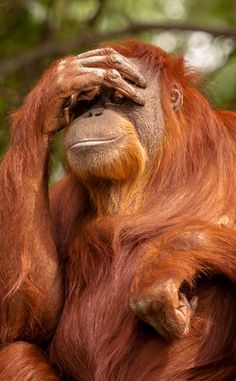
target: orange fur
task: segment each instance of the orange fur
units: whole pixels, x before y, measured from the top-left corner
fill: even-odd
[[[236,312],[233,302],[236,277],[236,231],[234,227],[236,212],[235,184],[236,180],[236,113],[214,110],[198,89],[198,75],[185,66],[183,59],[166,53],[160,49],[134,41],[122,45],[108,44],[127,57],[136,58],[154,72],[159,72],[162,102],[165,118],[165,134],[161,149],[157,154],[155,167],[147,186],[142,189],[142,203],[133,214],[102,217],[94,216],[85,221],[78,211],[76,223],[71,226],[69,214],[65,219],[59,234],[68,237],[68,231],[73,232],[68,242],[67,299],[61,321],[52,344],[51,355],[60,368],[69,373],[77,380],[108,380],[191,381],[225,381],[234,379],[236,372]],[[199,297],[199,305],[188,337],[168,343],[164,342],[157,333],[139,323],[129,310],[128,301],[131,284],[140,277],[141,282],[149,284],[161,282],[171,277],[179,279],[179,283],[187,281]],[[67,191],[71,203],[76,203],[71,196],[77,180],[69,174],[70,186],[64,184],[63,188],[58,185],[55,195],[59,209],[65,207],[63,196]],[[176,113],[171,109],[170,94],[173,84],[181,86],[184,96],[183,109]],[[222,217],[226,224],[221,223]]]
[[[4,222],[1,228],[1,253],[2,267],[0,271],[2,309],[1,314],[1,340],[3,344],[22,338],[40,343],[55,327],[63,296],[60,287],[60,273],[55,253],[57,248],[65,281],[65,302],[60,320],[50,346],[50,359],[66,378],[82,381],[170,381],[230,381],[236,378],[236,311],[235,307],[236,257],[236,127],[236,113],[228,111],[214,110],[208,101],[198,90],[199,76],[186,66],[182,58],[165,53],[161,49],[136,41],[127,41],[123,45],[108,44],[127,57],[139,59],[143,66],[158,74],[162,105],[165,117],[165,131],[152,173],[142,176],[146,158],[137,156],[141,152],[137,140],[133,135],[134,146],[129,147],[132,159],[124,157],[124,162],[111,169],[116,173],[114,182],[124,175],[126,165],[134,170],[135,177],[131,183],[122,182],[108,195],[104,186],[96,189],[71,173],[54,188],[51,195],[51,213],[48,208],[47,179],[48,141],[42,133],[42,127],[52,125],[51,104],[45,101],[44,94],[54,87],[53,68],[45,74],[42,80],[28,96],[22,109],[13,116],[12,139],[10,148],[3,161],[0,174],[2,190],[0,197],[0,218]],[[168,343],[154,330],[137,319],[129,308],[130,287],[142,287],[164,281],[171,277],[181,283],[185,280],[199,298],[199,306],[193,318],[189,336]],[[15,367],[21,378],[27,362],[33,369],[27,370],[29,377],[38,370],[45,372],[44,380],[56,379],[47,362],[31,347],[15,343],[0,350],[0,371],[10,380],[16,379],[8,359],[20,359]],[[182,109],[175,113],[170,101],[173,84],[182,89],[184,97]],[[133,134],[132,125],[123,125]],[[45,296],[41,300],[41,289],[45,290]]]

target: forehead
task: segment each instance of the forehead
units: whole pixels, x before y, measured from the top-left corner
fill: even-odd
[[[150,87],[157,86],[158,81],[160,74],[159,70],[157,68],[155,69],[150,65],[149,65],[146,63],[144,64],[142,59],[138,58],[128,58],[137,68],[138,70],[143,76],[146,80],[147,82],[147,86]]]
[[[139,70],[144,76],[149,78],[158,77],[162,70],[171,59],[169,54],[157,46],[152,45],[144,43],[137,40],[133,39],[131,40],[125,40],[122,44],[110,42],[107,44],[102,44],[101,47],[109,49],[111,54],[111,49],[127,59],[135,63]]]

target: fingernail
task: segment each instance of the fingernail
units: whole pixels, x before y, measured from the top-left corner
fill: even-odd
[[[140,105],[144,105],[145,104],[145,100],[144,99],[140,97],[136,97],[136,102],[140,104]]]
[[[147,86],[146,81],[141,75],[140,80],[140,85],[144,88],[148,87]]]

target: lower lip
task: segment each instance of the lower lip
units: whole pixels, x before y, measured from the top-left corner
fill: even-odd
[[[116,141],[120,138],[118,137],[116,138],[115,138],[107,140],[90,140],[78,142],[75,144],[69,147],[70,149],[74,148],[87,147],[98,146],[111,143]]]

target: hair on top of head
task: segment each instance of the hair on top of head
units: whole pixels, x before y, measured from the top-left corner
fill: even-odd
[[[118,42],[113,42],[113,41],[100,44],[100,46],[113,48],[114,50],[128,58],[134,58],[141,60],[145,67],[159,72],[164,75],[165,81],[169,79],[172,83],[173,79],[178,82],[184,88],[187,86],[201,87],[204,78],[202,73],[187,62],[185,60],[182,54],[169,53],[160,48],[160,47],[149,44],[136,39],[129,39]]]

